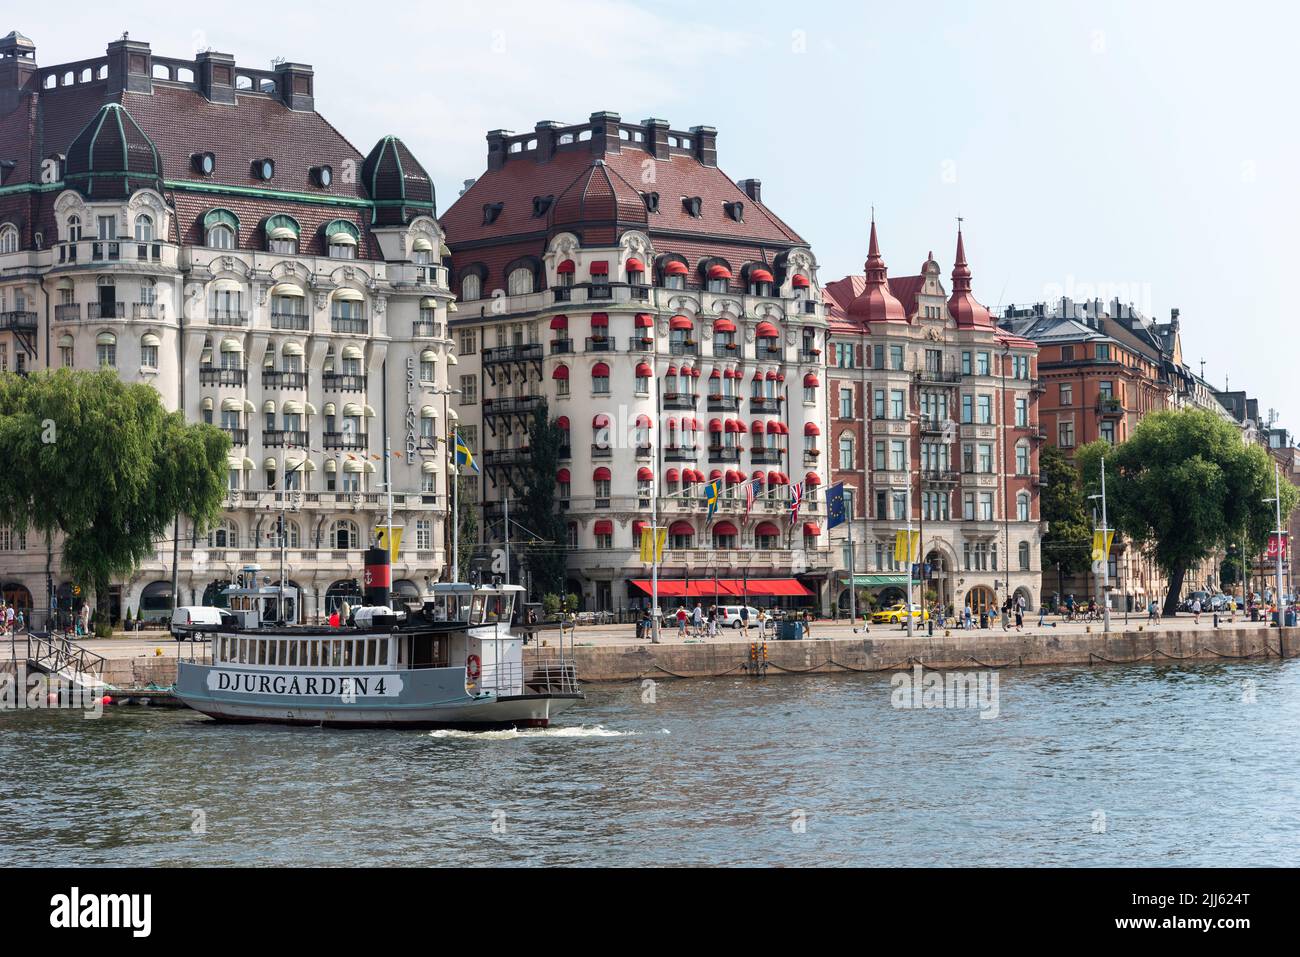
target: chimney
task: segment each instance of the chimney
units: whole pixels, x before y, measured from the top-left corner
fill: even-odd
[[[128,34],[124,34],[122,39],[110,43],[107,48],[108,92],[112,94],[123,92],[152,93],[152,58],[149,43],[129,40]]]
[[[0,39],[0,112],[7,112],[16,106],[20,95],[30,87],[35,88],[34,77],[37,67],[34,42],[15,31]]]
[[[277,84],[281,99],[288,108],[295,111],[310,112],[314,110],[314,102],[313,87],[314,73],[311,65],[285,62],[276,66]]]
[[[1179,318],[1180,312],[1178,308],[1173,308],[1171,311],[1171,325],[1174,331],[1178,331],[1180,327],[1180,323]]]
[[[690,128],[693,140],[694,155],[703,166],[717,167],[717,150],[716,146],[717,134],[716,128],[709,126],[695,126]]]
[[[749,199],[757,203],[761,203],[761,180],[752,178],[739,181],[738,186],[745,192]]]
[[[199,52],[196,61],[199,89],[210,102],[232,105],[235,101],[235,61],[232,55],[209,51]]]
[[[555,155],[557,139],[556,130],[562,125],[556,121],[549,120],[535,123],[536,149],[536,160],[538,164],[548,163]]]
[[[656,159],[669,159],[668,133],[669,125],[666,120],[655,118],[647,118],[643,123],[646,151]]]
[[[619,125],[621,121],[621,115],[613,112],[604,111],[591,114],[589,120],[592,127],[591,150],[594,155],[617,154],[621,152],[621,144],[619,132]]]
[[[487,132],[488,151],[487,164],[489,170],[499,170],[504,167],[507,157],[506,139],[512,135],[511,131],[499,129]]]

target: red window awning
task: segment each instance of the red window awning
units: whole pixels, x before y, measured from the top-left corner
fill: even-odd
[[[571,274],[575,272],[575,263],[571,260],[565,260],[559,264],[556,271],[560,274]]]
[[[600,327],[608,327],[608,315],[605,313],[595,313],[591,315],[590,323],[593,328]]]
[[[715,418],[710,420],[708,430],[712,433],[719,433],[723,431],[723,425],[720,419]]]
[[[632,527],[634,541],[639,544],[642,531],[647,527],[648,523],[642,520],[633,520]]]
[[[670,365],[666,371],[666,376],[672,377],[677,375],[677,369],[674,365]]]
[[[815,373],[810,372],[805,375],[803,382],[805,387],[816,387],[820,385],[818,377]]]
[[[599,535],[612,535],[613,531],[613,524],[612,520],[598,520],[594,525],[594,534]]]
[[[561,365],[557,365],[553,371],[553,379],[562,380],[567,380],[569,377],[569,368],[562,364]]]
[[[709,476],[709,481],[714,481],[719,480],[723,478],[723,472],[718,469],[712,469]]]
[[[814,435],[812,436],[820,435],[820,427],[814,422],[807,422],[804,427],[804,435]]]
[[[724,333],[733,333],[737,330],[734,321],[725,318],[716,320],[713,327],[715,332]]]
[[[593,428],[599,429],[608,427],[610,423],[609,415],[601,413],[603,414],[598,414],[593,417]]]
[[[690,522],[680,520],[673,523],[669,529],[670,534],[676,536],[694,536],[694,529]]]
[[[760,435],[764,434],[764,423],[760,420],[755,420],[753,424],[752,431],[755,435]]]
[[[637,477],[638,481],[653,481],[653,472],[647,467],[642,466],[638,470]]]
[[[753,473],[753,479],[760,481],[765,481],[765,472],[761,470],[758,470]]]
[[[710,374],[710,380],[717,379],[721,379],[721,371],[715,367]]]
[[[609,265],[608,261],[593,261],[590,265],[590,273],[593,275],[608,275],[609,271]]]
[[[691,319],[683,315],[676,315],[670,321],[670,329],[675,330],[691,330],[693,327]]]
[[[592,369],[592,374],[593,378],[609,377],[609,366],[602,362],[596,364]]]
[[[821,532],[820,526],[815,523],[804,523],[803,530],[804,537],[816,537],[820,536]]]
[[[635,257],[627,259],[625,266],[627,272],[644,272],[645,270],[644,263]]]
[[[748,429],[742,420],[733,420],[735,425],[735,431],[739,433],[748,433]]]
[[[663,270],[665,275],[686,275],[689,271],[686,263],[674,260],[666,263]]]
[[[759,580],[751,579],[746,584],[747,595],[781,597],[807,597],[813,595],[811,591],[796,579],[763,579]]]
[[[666,481],[670,483],[675,483],[680,481],[681,475],[677,468],[671,468],[667,470],[665,477]]]
[[[777,526],[773,523],[769,521],[759,523],[755,530],[755,535],[764,537],[779,536],[780,532]]]
[[[564,330],[568,328],[568,319],[566,315],[555,315],[550,322],[550,328],[553,330]]]
[[[773,276],[770,271],[764,268],[756,268],[749,271],[749,280],[752,282],[773,282]]]
[[[769,381],[777,381],[777,372],[770,370],[765,374],[764,378]]]
[[[652,421],[648,415],[644,414],[639,414],[635,421],[635,427],[648,429],[652,427]]]
[[[593,473],[593,481],[609,481],[611,478],[611,472],[609,468],[602,466],[595,469]]]
[[[727,266],[720,264],[714,264],[708,268],[707,273],[708,278],[713,279],[731,279],[733,275]]]
[[[715,524],[713,531],[714,536],[729,535],[737,535],[736,525],[728,521],[722,521]]]
[[[809,471],[805,477],[805,484],[810,487],[815,487],[821,485],[821,480],[818,474],[815,472]]]
[[[738,421],[733,419],[728,419],[725,423],[725,431],[728,433],[735,433],[740,431]]]
[[[697,367],[691,367],[690,372],[691,376],[698,379],[701,375],[701,370]]]
[[[807,277],[806,277],[801,274],[795,274],[792,278],[792,287],[797,289],[810,287],[810,282]]]
[[[557,418],[556,423],[557,427],[563,430],[568,431],[570,428],[570,419],[566,416],[561,416]]]
[[[653,328],[653,318],[650,314],[644,313],[638,313],[635,317],[635,328]]]
[[[557,483],[564,484],[570,483],[571,479],[570,471],[566,468],[562,468],[557,471],[556,476]]]
[[[740,473],[734,470],[727,470],[725,474],[725,481],[729,484],[735,484],[741,481]]]
[[[764,321],[759,323],[755,332],[756,337],[770,339],[779,338],[779,332],[775,325],[769,322]]]
[[[646,363],[642,362],[637,365],[635,372],[637,377],[650,377],[652,374],[652,368]]]

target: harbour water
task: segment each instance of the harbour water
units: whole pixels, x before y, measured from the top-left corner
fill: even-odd
[[[588,701],[542,732],[356,731],[219,725],[188,711],[112,709],[97,721],[76,712],[0,712],[0,865],[697,865],[1298,865],[1300,854],[1300,660],[1169,667],[1136,666],[999,672],[995,719],[974,708],[899,708],[890,675],[745,678],[587,686]]]

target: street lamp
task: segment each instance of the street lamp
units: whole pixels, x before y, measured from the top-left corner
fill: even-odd
[[[1103,629],[1104,633],[1109,633],[1111,627],[1110,604],[1109,606],[1108,545],[1109,532],[1107,518],[1104,458],[1101,458],[1101,489],[1100,494],[1088,496],[1089,500],[1100,499],[1102,514],[1102,557],[1101,561],[1102,571],[1102,589]]]

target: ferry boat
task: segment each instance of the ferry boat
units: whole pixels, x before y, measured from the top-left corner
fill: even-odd
[[[336,627],[281,624],[279,616],[290,606],[277,586],[257,586],[255,572],[224,591],[229,603],[218,624],[172,625],[175,636],[208,639],[211,661],[179,661],[176,694],[188,707],[221,721],[353,727],[449,727],[472,728],[547,727],[552,717],[583,700],[570,652],[566,656],[562,639],[554,658],[523,660],[523,639],[509,630],[515,605],[524,589],[511,584],[438,583],[418,608],[394,609],[388,605],[388,552],[372,547],[367,553],[365,603]]]

